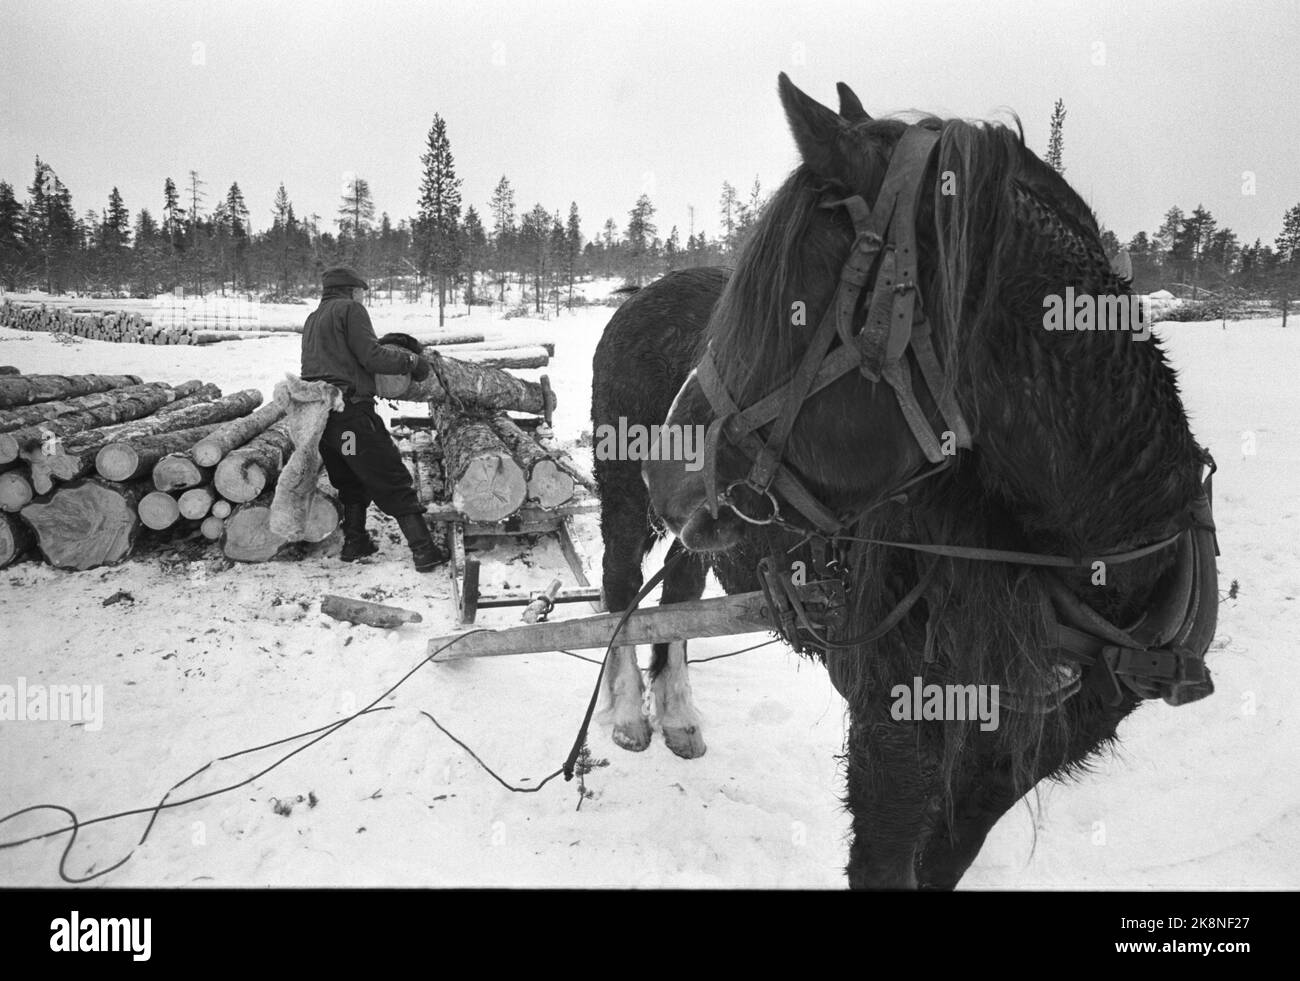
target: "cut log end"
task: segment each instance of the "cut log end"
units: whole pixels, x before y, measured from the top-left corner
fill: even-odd
[[[142,524],[151,530],[163,530],[174,525],[181,515],[177,500],[169,494],[155,490],[144,496],[138,505],[138,514]]]

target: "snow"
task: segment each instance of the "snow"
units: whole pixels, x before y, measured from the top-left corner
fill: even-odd
[[[775,645],[691,668],[709,750],[701,760],[680,761],[657,739],[643,755],[622,751],[596,726],[589,744],[600,765],[584,777],[591,799],[557,777],[536,794],[507,792],[421,713],[429,712],[511,784],[534,787],[564,761],[589,698],[597,666],[556,652],[426,665],[364,716],[235,791],[164,812],[128,863],[95,883],[117,886],[377,885],[842,888],[847,828],[839,766],[845,708],[822,671]],[[427,638],[454,630],[446,572],[416,574],[393,521],[371,512],[382,551],[370,562],[344,565],[334,543],[301,559],[227,568],[214,550],[189,563],[156,551],[114,567],[73,574],[28,561],[0,572],[0,683],[103,685],[105,718],[98,732],[69,722],[0,722],[0,815],[43,802],[71,807],[83,821],[116,810],[152,806],[176,782],[212,759],[326,724],[370,704],[423,659]],[[971,889],[1239,889],[1300,887],[1300,782],[1295,777],[1300,662],[1293,655],[1297,618],[1300,452],[1290,420],[1300,406],[1293,384],[1300,334],[1265,319],[1236,324],[1160,324],[1199,439],[1215,451],[1221,587],[1239,582],[1238,598],[1223,602],[1211,662],[1218,691],[1209,699],[1176,709],[1151,702],[1123,724],[1121,747],[1076,784],[1041,785],[1036,806],[1018,805],[995,829],[961,886]],[[212,380],[228,391],[254,386],[265,392],[298,361],[296,334],[195,348],[57,342],[48,336],[0,329],[0,361],[28,371],[135,372],[150,380]],[[556,432],[569,443],[589,428],[591,354],[612,309],[590,306],[542,322],[480,309],[446,326],[558,343],[549,374],[559,394]],[[484,586],[542,587],[564,563],[553,543],[532,550],[503,543],[485,559]],[[106,868],[136,847],[147,814],[83,829],[67,862],[73,877]],[[425,622],[391,632],[334,622],[318,612],[325,592],[372,598],[421,611]],[[66,836],[0,851],[0,885],[55,885]],[[215,764],[172,798],[244,781],[306,739]],[[67,819],[50,809],[0,824],[5,841],[63,825]],[[428,316],[407,306],[373,307],[377,330],[404,329]],[[723,653],[767,639],[759,635],[692,642],[693,658]],[[578,524],[597,570],[601,543],[593,516]],[[486,625],[516,624],[518,610],[483,612]],[[134,600],[101,604],[120,590]]]

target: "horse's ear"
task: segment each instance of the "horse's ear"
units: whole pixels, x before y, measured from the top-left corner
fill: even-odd
[[[845,82],[837,82],[837,89],[840,104],[839,115],[850,123],[869,122],[871,118],[852,89]]]
[[[779,76],[779,93],[795,142],[806,165],[816,174],[826,178],[841,179],[847,170],[840,138],[847,129],[846,121],[831,110],[809,97],[794,85],[783,71]]]

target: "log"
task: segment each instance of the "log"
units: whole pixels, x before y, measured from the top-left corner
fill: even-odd
[[[0,568],[4,568],[20,559],[36,545],[36,535],[26,521],[17,515],[0,513]]]
[[[169,453],[158,460],[153,469],[152,476],[155,488],[162,491],[175,491],[188,489],[211,482],[214,472],[214,467],[199,466],[194,460],[191,451]]]
[[[140,501],[137,510],[141,523],[146,527],[153,530],[163,530],[175,524],[181,515],[177,500],[170,494],[155,490],[145,495]]]
[[[209,515],[200,523],[200,532],[204,538],[212,541],[216,541],[220,539],[224,533],[225,520],[221,517],[214,515]]]
[[[273,492],[266,491],[254,500],[235,507],[230,517],[225,520],[222,536],[222,550],[227,557],[235,561],[260,562],[269,560],[287,543],[285,539],[273,533],[269,526],[270,505],[273,499]]]
[[[443,447],[446,478],[452,489],[452,504],[463,514],[472,520],[490,522],[502,520],[515,512],[525,502],[528,484],[522,470],[487,419],[459,412],[449,406],[434,406],[434,413]]]
[[[106,479],[116,481],[128,481],[151,475],[159,462],[165,457],[188,450],[198,441],[213,432],[222,423],[212,423],[207,425],[158,434],[108,442],[100,447],[95,458],[95,467],[98,474]]]
[[[171,413],[196,405],[210,402],[222,398],[222,393],[219,387],[212,383],[204,383],[188,395],[164,406],[157,411],[159,415]]]
[[[7,376],[21,374],[20,370],[16,367],[11,365],[0,365],[0,375]]]
[[[22,513],[35,530],[41,550],[51,564],[61,568],[83,570],[121,561],[129,554],[141,525],[137,511],[139,500],[145,495],[142,484],[117,484],[90,478],[62,487],[46,501],[29,504]]]
[[[456,346],[464,344],[473,344],[485,341],[485,335],[481,333],[468,332],[433,335],[431,340],[425,342],[426,346],[435,347]]]
[[[187,429],[224,421],[251,411],[261,400],[261,394],[254,388],[208,402],[202,402],[164,413],[160,413],[117,426],[87,431],[48,454],[43,447],[24,451],[22,455],[30,464],[33,486],[37,493],[44,494],[52,487],[54,480],[71,481],[91,472],[100,448],[108,443]]]
[[[428,349],[424,352],[432,363],[433,369],[424,381],[411,383],[401,400],[446,402],[452,400],[489,409],[521,411],[541,415],[554,408],[554,394],[548,397],[540,383],[521,379],[500,369],[449,358]]]
[[[0,475],[0,510],[7,512],[18,512],[33,499],[33,486],[25,469],[13,469]]]
[[[216,499],[212,505],[211,514],[219,519],[225,519],[232,513],[233,507],[230,502],[224,499]]]
[[[594,494],[598,494],[598,489],[594,477],[587,468],[575,461],[565,449],[558,444],[550,427],[543,424],[534,429],[533,435],[537,442],[548,454],[556,462],[580,484]]]
[[[246,445],[226,455],[216,467],[213,480],[214,487],[221,496],[233,502],[241,503],[253,501],[273,482],[292,450],[292,442],[287,422],[282,420],[258,436]]]
[[[496,338],[481,342],[458,345],[455,349],[441,352],[458,357],[463,357],[467,360],[473,360],[468,356],[482,352],[491,352],[512,351],[524,348],[543,348],[549,357],[554,357],[555,351],[555,342],[549,341],[522,339]],[[432,342],[427,346],[440,347],[436,342]]]
[[[177,392],[168,386],[143,385],[92,396],[101,402],[0,434],[0,463],[16,460],[23,451],[36,448],[55,437],[61,440],[77,436],[88,430],[124,423],[151,415],[178,399]],[[181,398],[190,398],[202,383],[192,382],[193,389]]]
[[[532,369],[546,367],[549,363],[549,358],[544,347],[537,346],[498,351],[467,352],[462,355],[458,349],[457,353],[466,362],[481,367],[488,367],[500,369]]]
[[[193,448],[193,459],[200,467],[214,467],[230,452],[255,438],[284,417],[286,411],[284,407],[272,401],[248,415],[230,422],[203,440]]]
[[[321,612],[335,619],[358,624],[363,624],[383,629],[394,629],[408,623],[422,623],[422,616],[417,612],[393,606],[328,594],[322,599]]]
[[[141,384],[139,376],[127,375],[7,375],[0,378],[0,409],[8,409],[17,406],[63,399]]]
[[[494,430],[522,468],[527,482],[526,497],[544,508],[552,508],[564,503],[573,496],[575,485],[574,478],[552,459],[543,448],[513,422],[506,413],[502,412],[493,416],[491,421]]]
[[[338,500],[337,490],[330,484],[323,468],[310,504],[307,518],[302,537],[303,541],[314,543],[323,541],[335,532],[341,522],[341,506]]]
[[[202,486],[186,490],[180,496],[177,502],[180,515],[188,519],[195,520],[202,519],[208,515],[216,498],[216,494],[210,486]]]
[[[174,400],[187,397],[203,385],[198,381],[189,381],[176,386],[158,382],[149,383],[82,396],[64,401],[46,402],[0,411],[0,432],[9,432],[31,426],[75,412],[91,409],[112,403],[128,395],[137,395],[159,389],[172,391]]]
[[[415,483],[417,495],[422,503],[427,504],[444,500],[446,496],[446,484],[443,470],[442,453],[436,446],[432,433],[427,430],[421,430],[414,433],[410,439],[411,449],[411,459],[415,469]]]

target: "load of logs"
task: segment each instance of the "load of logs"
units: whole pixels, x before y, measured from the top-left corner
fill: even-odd
[[[262,405],[262,394],[253,388],[224,396],[216,386],[195,380],[177,384],[142,382],[137,376],[61,376],[0,373],[0,568],[38,549],[53,566],[80,570],[117,562],[130,554],[141,530],[186,532],[219,542],[228,558],[264,562],[288,543],[269,531],[268,517],[276,479],[293,448],[281,406],[273,403]],[[310,506],[304,541],[323,542],[338,526],[339,513],[332,488],[321,478]]]
[[[437,433],[436,445],[427,431],[416,430],[408,442],[400,445],[423,502],[436,505],[449,504],[463,519],[482,524],[504,522],[526,505],[552,510],[569,501],[584,487],[594,490],[592,478],[551,437],[548,423],[556,401],[546,378],[533,382],[488,365],[446,357],[437,346],[423,348],[433,370],[420,383],[399,375],[399,400],[428,402],[431,428]]]
[[[169,325],[155,324],[136,313],[73,308],[51,307],[44,305],[20,305],[7,298],[0,306],[0,326],[21,330],[67,334],[90,339],[114,342],[162,345],[196,345],[239,340],[269,334],[264,331],[236,333],[225,331],[199,329],[184,323]]]
[[[277,477],[294,449],[284,409],[252,389],[225,395],[215,386],[196,380],[175,384],[142,381],[137,375],[23,375],[0,367],[0,569],[37,548],[53,566],[78,570],[116,562],[130,554],[140,530],[184,532],[220,542],[225,556],[240,561],[266,561],[288,544],[269,530],[269,518]],[[426,423],[398,440],[421,500],[433,511],[448,511],[479,524],[505,521],[525,506],[554,510],[594,485],[591,476],[556,443],[547,424],[556,403],[546,378],[531,382],[485,362],[447,358],[437,346],[424,348],[434,368],[422,382],[400,377],[398,399],[429,404]],[[309,508],[305,542],[322,542],[339,526],[339,507],[334,490],[322,472]]]

